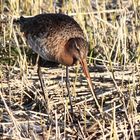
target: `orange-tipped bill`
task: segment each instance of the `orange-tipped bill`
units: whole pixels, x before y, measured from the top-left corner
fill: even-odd
[[[86,59],[81,59],[80,62],[82,66],[84,74],[85,74],[87,81],[89,85],[89,87],[91,91],[91,93],[92,93],[96,103],[100,110],[100,105],[99,104],[96,96],[94,92],[94,90],[92,84],[91,78],[89,73],[87,64]]]

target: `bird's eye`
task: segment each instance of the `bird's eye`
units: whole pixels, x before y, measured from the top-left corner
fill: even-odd
[[[75,41],[74,44],[75,49],[79,52],[80,50],[78,43]]]
[[[80,51],[80,49],[77,45],[76,47],[76,50],[79,51]]]

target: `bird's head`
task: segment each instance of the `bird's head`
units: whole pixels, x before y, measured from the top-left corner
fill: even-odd
[[[86,77],[90,88],[92,93],[94,93],[92,85],[92,83],[88,69],[87,62],[86,60],[87,58],[88,49],[88,45],[87,41],[86,41],[82,38],[73,38],[68,41],[68,45],[66,46],[68,46],[67,50],[69,53],[71,57],[72,55],[73,64],[74,64],[78,61],[79,61],[83,69],[83,71]]]
[[[67,46],[68,44],[67,50],[72,57],[73,58],[73,62],[72,65],[76,63],[78,62],[76,61],[80,61],[81,63],[81,61],[86,59],[87,57],[88,49],[88,45],[87,41],[86,41],[82,38],[72,38],[71,39],[70,38],[68,42]]]

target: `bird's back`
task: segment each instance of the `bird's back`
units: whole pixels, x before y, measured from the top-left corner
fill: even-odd
[[[77,37],[82,38],[84,38],[84,35],[82,30],[77,22],[72,18],[66,15],[60,14],[41,14],[36,16],[27,18],[21,17],[19,20],[20,28],[22,32],[24,32],[26,38],[31,48],[43,58],[48,60],[57,62],[57,58],[59,54],[59,53],[63,48],[69,39]]]

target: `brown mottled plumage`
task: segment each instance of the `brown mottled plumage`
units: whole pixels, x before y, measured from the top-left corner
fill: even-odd
[[[84,53],[85,57],[87,53],[87,43],[84,39],[84,35],[82,30],[75,20],[72,18],[66,15],[60,14],[41,14],[34,17],[27,18],[21,17],[19,21],[21,29],[21,32],[24,32],[26,38],[28,43],[33,50],[46,60],[57,62],[66,65],[72,65],[76,62],[75,61],[76,58],[72,58],[71,51],[72,48],[75,51],[77,51],[72,44],[78,43],[83,45],[78,45],[76,46],[81,46],[82,49],[79,50],[84,51]],[[68,47],[68,45],[70,46],[72,47]]]
[[[59,63],[68,66],[74,65],[79,60],[82,66],[88,82],[92,93],[94,94],[91,80],[87,67],[86,59],[87,57],[88,48],[87,41],[85,40],[83,32],[78,23],[72,18],[66,15],[62,14],[41,14],[36,16],[27,18],[22,17],[18,20],[17,21],[20,25],[21,32],[24,32],[24,34],[30,47],[44,59],[49,61]]]

